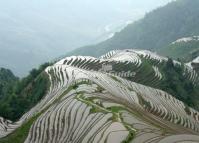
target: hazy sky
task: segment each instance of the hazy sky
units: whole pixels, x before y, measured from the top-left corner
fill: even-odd
[[[113,29],[113,31],[119,27],[123,26],[127,22],[136,20],[141,17],[147,12],[155,8],[166,4],[172,0],[20,0],[20,2],[17,0],[7,0],[5,1],[0,1],[0,6],[2,14],[6,14],[12,18],[16,22],[20,22],[25,25],[25,24],[29,25],[30,22],[34,22],[35,26],[38,25],[44,25],[50,23],[58,29],[65,29],[68,33],[72,32],[88,37],[98,40],[97,38],[102,35],[103,37],[103,33]],[[29,27],[29,28],[33,30],[37,28]],[[51,32],[48,28],[46,32]]]
[[[6,67],[11,69],[18,75],[24,75],[32,68],[40,64],[65,54],[69,51],[85,45],[97,43],[112,36],[114,32],[120,30],[129,23],[134,21],[144,16],[145,13],[165,4],[172,0],[0,0],[0,67]]]

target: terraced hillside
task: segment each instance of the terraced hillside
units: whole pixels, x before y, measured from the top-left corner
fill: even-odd
[[[117,143],[182,143],[186,142],[195,143],[199,143],[199,112],[180,101],[170,94],[164,91],[159,89],[166,78],[163,65],[170,64],[170,59],[163,57],[149,51],[141,50],[119,50],[117,51],[112,51],[103,56],[98,59],[91,57],[76,56],[64,58],[52,66],[47,67],[45,71],[48,75],[50,82],[50,89],[44,98],[33,108],[21,117],[19,121],[14,123],[11,121],[0,118],[0,143],[18,142],[33,143]],[[194,88],[198,85],[198,74],[190,67],[181,63],[174,61],[172,66],[177,67],[182,67],[182,76],[193,84]]]
[[[199,56],[197,57],[188,63],[187,62],[187,66],[191,67],[192,68],[196,71],[199,72]]]

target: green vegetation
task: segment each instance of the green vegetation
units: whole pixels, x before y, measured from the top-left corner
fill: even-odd
[[[185,106],[185,112],[189,115],[191,115],[191,112],[188,106]]]
[[[123,122],[123,123],[127,129],[128,129],[129,133],[127,137],[124,141],[121,142],[123,143],[131,143],[135,136],[135,132],[137,132],[133,129],[132,131],[132,127],[126,123]]]
[[[142,64],[137,71],[134,72],[136,72],[136,76],[135,77],[130,79],[130,80],[146,85],[156,87],[156,86],[153,82],[152,84],[152,80],[154,77],[150,75],[153,75],[154,71],[152,67],[153,66],[152,61],[151,62],[148,58],[147,60],[143,58],[142,59]]]
[[[134,23],[129,25],[120,32],[116,33],[114,37],[98,44],[84,47],[77,49],[67,55],[84,55],[99,56],[111,50],[116,49],[138,48],[155,50],[163,48],[167,46],[172,42],[180,38],[184,37],[195,36],[199,35],[199,29],[198,25],[199,21],[199,8],[198,10],[199,0],[177,0],[155,10],[146,14],[144,18]]]
[[[99,108],[98,108],[94,106],[92,106],[92,108],[90,110],[90,114],[96,113],[100,112],[105,113],[107,112],[105,112]]]
[[[168,62],[164,62],[160,64],[157,64],[156,61],[151,60],[142,58],[142,65],[138,68],[133,66],[133,64],[128,64],[125,66],[120,66],[123,67],[119,70],[119,68],[117,68],[117,72],[122,72],[121,71],[124,69],[127,71],[136,72],[136,76],[134,77],[127,77],[126,79],[145,85],[160,89],[169,93],[172,95],[176,98],[182,101],[189,106],[193,107],[194,109],[199,110],[199,86],[198,84],[194,85],[194,83],[187,77],[185,77],[184,72],[184,65],[174,65],[172,59],[169,59]],[[154,79],[155,75],[154,74],[153,65],[156,65],[160,71],[163,77],[161,80],[157,79]],[[147,102],[141,99],[140,100],[141,104],[145,105],[146,107],[150,107],[150,103]],[[118,79],[111,77],[115,80],[117,80]]]
[[[20,80],[16,79],[18,78],[13,78],[17,80],[15,80],[9,84],[5,84],[3,87],[4,91],[3,95],[1,95],[0,104],[0,116],[10,120],[15,121],[20,118],[23,114],[29,110],[40,101],[47,91],[49,87],[49,82],[48,75],[44,72],[42,71],[51,64],[47,63],[40,66],[39,69],[33,69],[28,76]],[[10,72],[6,72],[9,77],[12,77]]]
[[[140,95],[139,94],[138,99],[141,106],[142,104],[145,108],[149,108],[150,110],[151,106],[150,102],[147,101]]]
[[[48,110],[49,108],[50,107],[55,104],[59,102],[61,98],[65,95],[74,88],[72,87],[74,86],[70,86],[62,95],[51,104],[49,105],[44,109],[40,112],[38,113],[23,124],[22,125],[22,126],[18,128],[12,133],[5,137],[0,139],[0,143],[24,143],[24,142],[28,135],[30,129],[32,125],[38,118],[38,117]]]
[[[112,107],[108,107],[107,109],[112,111],[113,112],[117,113],[122,110],[124,110],[126,109],[120,106],[110,106]]]
[[[90,110],[90,114],[96,113],[100,112],[105,114],[110,113],[112,113],[112,117],[108,120],[111,120],[113,122],[121,122],[129,132],[129,134],[125,140],[121,142],[124,143],[129,143],[134,139],[136,130],[135,129],[131,127],[132,126],[123,121],[122,117],[121,116],[120,111],[125,110],[127,109],[121,106],[114,106],[106,108],[101,104],[97,103],[94,103],[93,98],[90,98],[92,99],[86,97],[82,94],[78,94],[76,98],[80,101],[92,107]]]
[[[117,77],[110,75],[111,78],[116,81],[121,83],[121,82]]]
[[[24,143],[24,142],[28,135],[30,129],[32,125],[41,114],[37,114],[37,115],[33,117],[25,123],[20,127],[14,131],[14,132],[7,136],[1,139],[0,138],[0,143]]]
[[[172,59],[169,59],[168,62],[165,62],[162,67],[161,66],[164,76],[164,80],[162,80],[159,88],[169,93],[176,98],[182,101],[186,104],[192,107],[197,110],[199,110],[199,85],[194,85],[191,81],[187,79],[183,76],[184,68],[183,66],[177,65],[174,66]]]
[[[100,86],[97,86],[97,92],[102,93],[105,89]]]
[[[160,49],[158,51],[159,53],[164,56],[168,56],[174,59],[179,60],[185,62],[189,62],[196,58],[198,55],[199,57],[199,41],[191,40],[193,41],[186,42],[182,42],[173,44],[169,44],[171,45],[164,47],[166,48]]]
[[[158,79],[154,80],[154,70],[153,68],[154,62],[158,62],[148,59],[142,58],[142,63],[140,67],[135,66],[135,64],[133,63],[127,63],[129,64],[121,63],[117,64],[113,66],[113,70],[117,72],[121,72],[125,71],[126,72],[130,71],[131,73],[135,73],[135,75],[133,76],[127,77],[123,77],[131,81],[135,82],[149,86],[151,86],[157,88],[159,83]],[[115,80],[119,80],[114,77],[113,76],[111,77]]]
[[[145,85],[160,89],[169,93],[175,97],[176,98],[182,101],[189,106],[193,107],[194,109],[199,110],[199,84],[194,85],[194,83],[187,77],[185,77],[184,72],[184,65],[177,65],[179,64],[174,65],[173,60],[169,58],[168,62],[164,62],[160,64],[157,64],[157,61],[142,58],[142,65],[138,68],[133,66],[133,64],[128,64],[124,66],[119,66],[122,67],[121,69],[117,68],[117,72],[121,72],[124,68],[126,72],[127,71],[136,72],[136,73],[135,77],[127,77],[126,79]],[[153,65],[156,65],[160,71],[163,77],[161,80],[157,79],[154,79],[155,75],[154,74]],[[140,100],[141,104],[145,105],[146,107],[150,107],[150,103],[147,102],[141,99]],[[111,77],[115,80],[117,80],[118,79]]]
[[[8,92],[12,90],[13,86],[14,85],[15,85],[18,80],[18,78],[14,76],[14,75],[10,70],[2,68],[0,68],[0,100],[5,97],[5,96]]]

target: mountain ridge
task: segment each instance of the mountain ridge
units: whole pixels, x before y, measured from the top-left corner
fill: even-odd
[[[45,71],[50,81],[50,87],[44,97],[34,107],[21,117],[19,121],[14,122],[1,118],[0,138],[0,143],[11,142],[17,138],[19,142],[31,143],[32,142],[69,142],[73,143],[80,142],[103,142],[107,141],[108,143],[130,142],[141,143],[151,139],[154,143],[167,142],[180,142],[190,140],[194,142],[199,141],[199,112],[185,104],[166,92],[143,84],[150,82],[152,86],[159,83],[164,78],[162,71],[158,65],[163,64],[166,60],[169,66],[177,66],[182,64],[176,61],[173,62],[169,59],[158,55],[149,51],[128,49],[110,52],[98,59],[93,57],[75,56],[65,58],[52,65],[47,67]],[[198,83],[197,73],[187,66],[182,72],[186,72],[185,77]],[[145,66],[148,68],[146,61],[152,64],[150,72],[143,71]],[[129,64],[131,64],[132,69],[129,73],[125,66],[130,67]],[[137,74],[128,74],[134,72]],[[112,64],[112,70],[110,67]]]
[[[167,46],[163,48],[158,50],[158,54],[159,53],[164,56],[168,56],[174,59],[183,61],[184,62],[189,62],[193,60],[199,56],[199,43],[198,36],[193,36],[191,37],[184,37],[177,40],[171,43]]]
[[[98,44],[80,48],[68,53],[67,56],[72,55],[86,55],[99,56],[111,50],[118,49],[126,49],[130,48],[149,49],[155,51],[169,45],[172,42],[180,38],[185,37],[199,35],[199,30],[197,26],[199,22],[197,17],[199,12],[197,6],[199,3],[197,0],[177,0],[155,10],[146,14],[144,18],[133,23],[129,25],[120,32],[116,33],[114,37]]]

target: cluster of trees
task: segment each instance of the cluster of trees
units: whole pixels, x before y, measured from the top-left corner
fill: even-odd
[[[19,79],[16,77],[15,77],[13,73],[8,69],[0,68],[0,99],[4,97],[3,96],[7,93],[6,92],[10,90],[11,87],[12,89],[12,85],[16,83],[15,82]]]
[[[163,76],[162,80],[153,82],[153,76],[152,78],[151,75],[154,72],[152,68],[154,62],[149,60],[143,60],[142,66],[138,69],[133,68],[132,65],[124,66],[118,66],[121,68],[116,68],[118,71],[122,69],[136,71],[136,75],[133,79],[132,77],[126,79],[136,82],[149,86],[156,88],[158,88],[169,93],[173,96],[181,101],[183,101],[186,105],[191,107],[199,111],[199,84],[195,84],[187,77],[185,77],[184,72],[184,68],[185,68],[183,64],[182,65],[174,64],[172,59],[170,58],[169,57],[168,61],[163,62],[163,63],[158,65],[159,70],[160,68],[161,73]],[[150,76],[151,78],[152,80],[150,80]]]
[[[15,121],[20,118],[20,117],[37,103],[45,94],[50,84],[48,79],[48,75],[44,72],[43,71],[46,67],[50,65],[52,63],[46,63],[42,65],[37,69],[33,69],[28,76],[22,79],[19,79],[13,75],[11,71],[4,69],[2,70],[5,71],[5,70],[10,72],[4,72],[0,71],[0,83],[2,83],[6,81],[7,84],[0,85],[0,116],[10,120]],[[12,77],[12,82],[5,77]],[[5,80],[1,78],[1,74],[4,75]]]
[[[152,73],[154,72],[152,68],[153,64],[155,64],[154,61],[146,60],[142,59],[143,62],[141,67],[138,69],[134,67],[133,68],[133,64],[127,64],[129,65],[123,64],[115,65],[113,66],[114,70],[118,71],[119,73],[121,70],[130,71],[134,71],[136,72],[136,76],[132,78],[132,77],[126,78],[129,80],[143,84],[149,86],[156,88],[158,88],[169,93],[176,98],[182,101],[189,106],[199,111],[199,85],[194,85],[194,83],[186,77],[184,75],[184,66],[182,65],[178,65],[176,64],[174,65],[173,61],[170,57],[168,61],[158,65],[159,69],[160,69],[163,76],[163,79],[159,81],[153,81]],[[152,80],[150,80],[150,76],[151,78]]]
[[[176,98],[182,101],[189,106],[194,108],[197,110],[199,110],[199,85],[194,85],[192,81],[189,80],[183,76],[184,68],[183,66],[178,65],[174,65],[172,58],[171,60],[170,58],[167,62],[166,61],[162,67],[162,68],[164,75],[164,79],[161,83],[159,88],[165,91],[166,91],[172,95]]]

